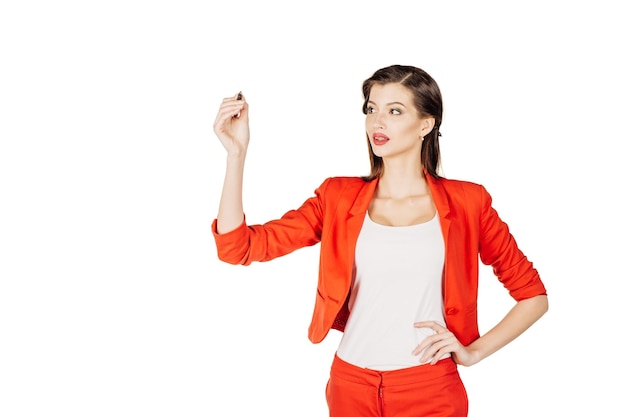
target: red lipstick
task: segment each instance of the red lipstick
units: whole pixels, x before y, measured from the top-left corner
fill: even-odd
[[[381,146],[385,144],[389,141],[389,137],[381,133],[377,132],[372,135],[372,140],[373,144],[377,146]]]

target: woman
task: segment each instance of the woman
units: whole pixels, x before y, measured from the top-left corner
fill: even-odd
[[[236,265],[269,260],[320,242],[320,267],[316,301],[309,331],[310,341],[320,343],[332,327],[344,332],[335,355],[326,392],[330,416],[467,416],[469,404],[456,365],[472,366],[512,341],[548,311],[546,291],[536,270],[519,249],[508,228],[491,206],[491,197],[481,185],[442,178],[439,173],[439,132],[443,113],[442,98],[437,84],[423,69],[397,65],[379,69],[363,83],[365,123],[372,172],[366,177],[329,177],[301,207],[263,225],[247,226],[242,205],[243,168],[249,139],[248,106],[241,94],[223,100],[213,129],[227,151],[226,174],[217,219],[212,223],[219,259]],[[480,336],[477,323],[478,259],[494,269],[494,273],[517,302],[508,314],[492,329]]]

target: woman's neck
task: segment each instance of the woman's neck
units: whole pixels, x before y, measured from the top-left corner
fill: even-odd
[[[390,164],[384,166],[383,173],[379,179],[376,195],[379,197],[399,199],[428,193],[428,187],[423,168],[421,164],[403,165],[401,166]]]

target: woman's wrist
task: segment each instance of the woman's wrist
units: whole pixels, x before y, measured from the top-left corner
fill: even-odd
[[[227,162],[230,163],[243,163],[245,160],[246,156],[246,152],[245,150],[241,150],[239,151],[232,151],[228,152],[227,157]]]

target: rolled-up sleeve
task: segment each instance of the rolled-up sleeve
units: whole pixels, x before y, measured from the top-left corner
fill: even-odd
[[[492,206],[492,199],[487,191],[481,186],[482,195],[481,202],[479,248],[481,259],[483,263],[492,267],[495,274],[516,301],[547,294],[546,289],[537,271],[533,265],[519,248],[516,241],[510,232],[507,224],[501,219],[496,211]]]
[[[310,246],[319,242],[321,238],[323,219],[323,205],[324,191],[329,180],[327,180],[315,190],[315,195],[307,200],[296,210],[290,210],[279,219],[256,225],[247,225],[245,220],[235,229],[223,234],[217,234],[217,218],[212,221],[212,232],[216,243],[218,258],[222,261],[233,264],[248,265],[255,261],[264,262],[285,255],[305,246]]]

